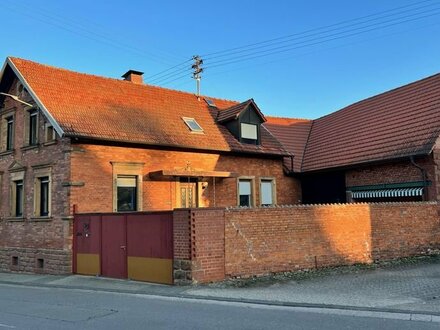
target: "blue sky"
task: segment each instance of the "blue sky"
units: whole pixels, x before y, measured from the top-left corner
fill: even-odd
[[[440,72],[440,1],[407,0],[321,1],[316,0],[300,1],[275,0],[271,1],[230,0],[197,2],[191,1],[109,1],[1,0],[0,5],[1,36],[0,59],[11,55],[77,71],[118,78],[129,69],[144,71],[146,82],[195,93],[195,82],[190,77],[190,58],[196,54],[204,55],[294,34],[304,39],[277,45],[295,49],[265,56],[213,68],[215,61],[231,61],[248,53],[240,53],[209,60],[209,56],[203,56],[206,70],[202,76],[202,94],[240,101],[253,97],[265,114],[290,117],[316,118],[362,99],[436,73]],[[317,30],[312,38],[302,32],[378,13],[383,13],[361,29],[360,19],[346,23],[345,30]],[[186,61],[175,74],[159,80],[159,76],[150,76]],[[403,7],[397,11],[389,11],[398,7]]]

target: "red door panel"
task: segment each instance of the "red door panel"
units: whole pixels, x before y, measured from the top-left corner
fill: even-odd
[[[124,215],[103,215],[101,227],[102,229],[102,253],[101,257],[102,275],[103,276],[115,278],[127,278],[127,274],[126,229],[125,219]]]

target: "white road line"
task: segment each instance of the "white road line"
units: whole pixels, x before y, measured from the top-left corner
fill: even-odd
[[[5,324],[1,324],[0,322],[0,328],[8,328],[13,329],[17,327],[14,326],[7,325]]]

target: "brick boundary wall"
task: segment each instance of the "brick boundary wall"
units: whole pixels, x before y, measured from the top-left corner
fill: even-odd
[[[191,253],[190,259],[191,271],[186,274],[194,282],[202,283],[222,280],[226,278],[256,276],[279,272],[362,263],[371,263],[376,260],[384,260],[423,254],[440,247],[440,233],[439,206],[434,202],[414,203],[343,204],[323,205],[308,205],[268,208],[198,209],[186,210],[192,234],[187,239],[187,248]]]

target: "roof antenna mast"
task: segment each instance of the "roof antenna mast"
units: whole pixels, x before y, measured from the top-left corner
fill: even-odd
[[[200,89],[201,73],[203,72],[203,68],[201,66],[203,63],[203,61],[199,55],[195,55],[193,56],[194,64],[192,65],[193,73],[193,79],[197,80],[196,81],[197,91],[197,97],[199,101],[200,99]]]

